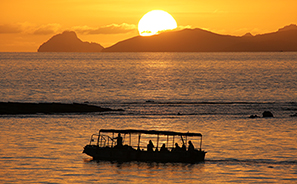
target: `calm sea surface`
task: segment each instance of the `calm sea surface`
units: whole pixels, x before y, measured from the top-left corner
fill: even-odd
[[[38,114],[32,115],[0,115],[0,183],[168,183],[297,183],[297,117],[291,116],[297,113],[297,52],[281,52],[279,53],[0,53],[0,102],[40,102],[87,103],[104,107],[125,109],[121,112],[50,115]],[[196,164],[168,163],[164,164],[131,162],[127,163],[116,163],[91,161],[89,156],[82,154],[83,147],[88,144],[91,134],[97,133],[100,128],[111,128],[122,129],[126,128],[200,132],[203,136],[203,149],[207,151],[205,162]],[[249,118],[250,114],[261,116],[264,111],[271,111],[275,118]]]

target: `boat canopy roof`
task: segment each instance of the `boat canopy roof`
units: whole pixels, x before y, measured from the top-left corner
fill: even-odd
[[[188,136],[198,136],[202,137],[202,134],[200,133],[188,133],[190,132],[185,133],[181,132],[167,131],[149,130],[145,130],[127,129],[122,130],[116,129],[101,129],[99,132],[120,133],[127,134],[147,134],[164,135],[171,135]]]

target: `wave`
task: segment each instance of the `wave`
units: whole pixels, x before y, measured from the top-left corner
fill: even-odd
[[[297,160],[278,161],[277,161],[270,159],[246,159],[242,160],[233,158],[227,158],[229,159],[210,160],[212,159],[206,160],[204,161],[207,163],[212,163],[217,164],[221,163],[228,164],[259,164],[276,165],[290,165],[297,166]]]

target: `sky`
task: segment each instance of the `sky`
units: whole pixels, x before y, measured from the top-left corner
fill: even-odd
[[[174,17],[178,25],[178,29],[189,28],[199,28],[221,34],[230,35],[241,36],[249,32],[254,35],[277,31],[278,29],[291,24],[297,24],[297,0],[245,0],[241,1],[235,0],[146,0],[40,0],[4,0],[0,2],[0,52],[36,52],[39,46],[48,40],[53,36],[67,30],[75,31],[82,41],[95,42],[100,44],[104,47],[110,46],[118,42],[138,35],[137,24],[143,15],[152,10],[164,10]]]

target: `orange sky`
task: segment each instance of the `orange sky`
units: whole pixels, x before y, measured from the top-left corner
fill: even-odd
[[[74,30],[82,41],[96,42],[105,47],[110,46],[119,41],[138,35],[137,26],[138,22],[143,15],[149,11],[156,9],[164,10],[171,14],[175,19],[179,27],[202,28],[217,33],[235,35],[243,35],[248,32],[254,34],[258,34],[277,31],[280,28],[290,24],[297,24],[297,0],[248,0],[244,1],[232,0],[169,0],[99,0],[51,0],[47,1],[37,0],[11,0],[0,2],[0,52],[35,52],[41,44],[53,36],[66,30]]]

